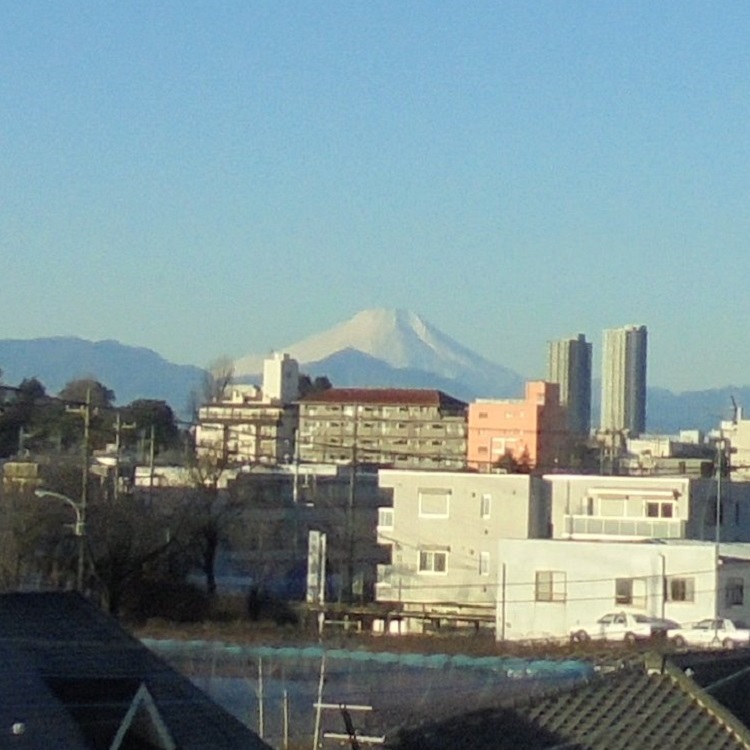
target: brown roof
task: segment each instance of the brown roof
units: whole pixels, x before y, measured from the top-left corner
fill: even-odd
[[[467,407],[466,403],[435,389],[374,388],[332,388],[311,395],[301,400],[303,404],[318,403],[397,405],[433,406],[458,408]]]

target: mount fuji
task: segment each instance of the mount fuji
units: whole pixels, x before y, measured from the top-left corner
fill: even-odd
[[[352,318],[326,331],[314,335],[280,350],[297,359],[304,371],[312,376],[327,375],[335,386],[437,388],[464,400],[486,397],[521,397],[524,380],[518,373],[484,358],[451,338],[411,311],[399,309],[371,309],[359,312]],[[235,361],[235,374],[240,380],[253,380],[262,370],[263,356],[248,355]]]

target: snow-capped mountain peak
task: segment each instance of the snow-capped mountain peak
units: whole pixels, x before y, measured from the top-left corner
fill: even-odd
[[[522,379],[515,373],[478,355],[440,331],[414,312],[402,309],[371,309],[361,311],[348,320],[328,330],[311,336],[297,343],[278,349],[290,354],[303,365],[317,363],[322,366],[323,361],[344,351],[358,352],[398,370],[422,373],[424,379],[429,373],[443,380],[456,381],[466,385],[461,390],[482,395],[516,395]],[[248,356],[235,361],[235,372],[240,377],[259,373],[262,369],[262,357]],[[374,383],[344,383],[333,380],[336,385],[373,385]]]

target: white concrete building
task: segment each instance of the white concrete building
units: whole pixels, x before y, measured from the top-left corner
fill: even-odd
[[[380,470],[379,475],[380,488],[392,491],[392,506],[379,508],[378,542],[390,548],[391,563],[379,567],[376,600],[397,604],[406,616],[408,628],[421,628],[420,618],[433,616],[435,620],[494,620],[498,565],[497,555],[498,539],[511,538],[523,539],[548,535],[549,510],[545,505],[540,478],[527,475],[476,474],[448,472],[426,472],[402,470]],[[409,622],[408,613],[414,613],[415,621]]]
[[[209,455],[228,464],[274,464],[293,461],[295,453],[295,440],[298,423],[298,408],[295,402],[298,395],[298,363],[287,354],[276,354],[264,361],[263,388],[252,385],[233,385],[226,400],[201,405],[198,415],[199,423],[196,429],[196,450],[199,455]]]
[[[686,539],[714,541],[716,537],[717,498],[720,493],[720,539],[725,542],[750,542],[750,487],[747,483],[723,481],[720,487],[715,480],[676,476],[637,477],[632,476],[567,475],[562,474],[544,476],[551,509],[552,538],[581,540],[594,539],[618,540],[669,539]]]
[[[732,480],[750,482],[750,419],[744,419],[742,409],[737,407],[734,419],[721,421],[719,431],[719,437],[728,442]]]
[[[528,570],[551,570],[549,585],[553,585],[555,568],[538,567],[549,555],[576,556],[583,549],[583,569],[596,570],[601,561],[586,558],[588,546],[602,556],[601,564],[609,577],[645,579],[645,558],[651,566],[661,548],[689,550],[684,553],[670,551],[677,573],[687,571],[691,554],[706,556],[719,538],[723,548],[730,543],[750,544],[750,483],[717,482],[683,477],[650,477],[571,475],[530,476],[395,470],[380,470],[380,488],[391,492],[393,505],[379,508],[378,542],[390,548],[390,563],[380,567],[375,599],[391,603],[407,617],[415,615],[408,627],[421,627],[420,619],[484,621],[497,604],[496,591],[503,578],[503,563]],[[742,544],[736,544],[736,557],[750,557]],[[634,596],[642,603],[644,595],[636,582]],[[721,521],[717,538],[716,517],[719,504]],[[602,600],[612,606],[609,589]],[[656,606],[651,591],[649,608]],[[575,576],[577,560],[570,561]],[[512,561],[507,550],[512,540]],[[622,548],[626,553],[605,552]],[[682,607],[681,615],[693,613]],[[552,547],[538,543],[545,539]],[[695,606],[707,606],[702,599]]]
[[[740,622],[750,621],[750,546],[745,544],[721,545],[718,566],[715,545],[704,542],[596,542],[549,540],[504,540],[498,543],[499,581],[497,604],[496,638],[512,640],[543,639],[566,639],[574,626],[591,624],[608,612],[630,611],[686,623],[713,616],[727,617]]]

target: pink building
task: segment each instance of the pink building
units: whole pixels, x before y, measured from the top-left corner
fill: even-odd
[[[548,471],[567,464],[570,440],[566,424],[566,410],[559,403],[559,385],[542,381],[532,381],[526,383],[525,398],[516,400],[479,400],[469,405],[468,422],[467,462],[469,467],[484,472],[509,465],[514,462],[530,469]]]

